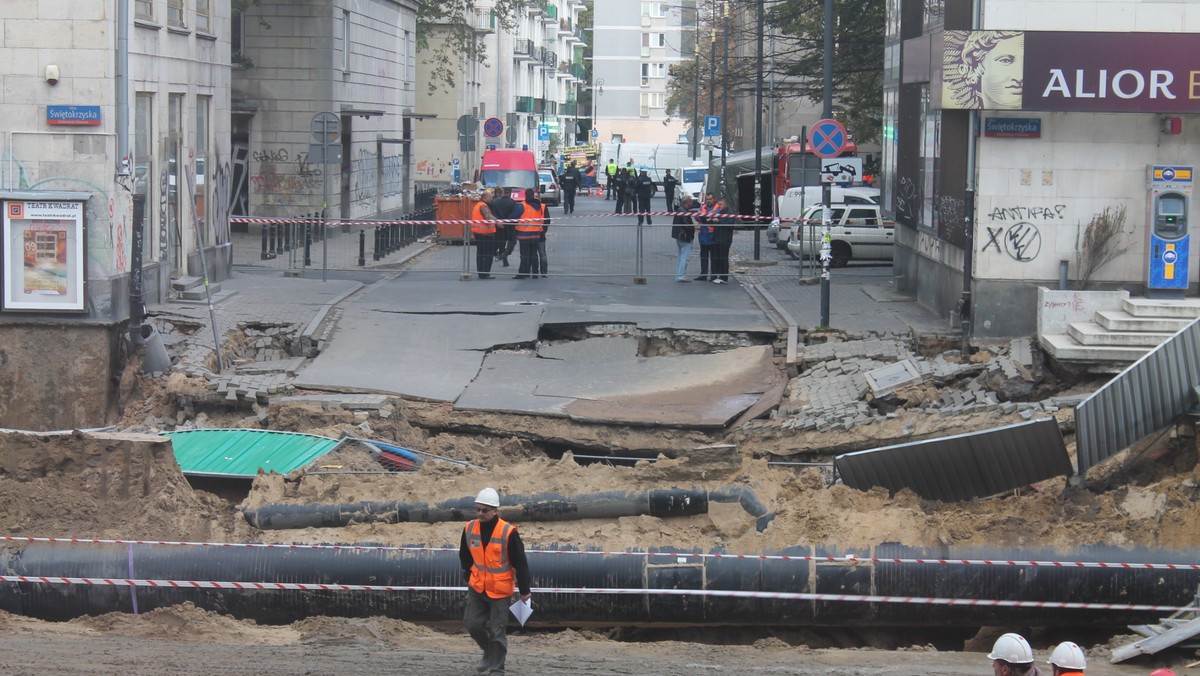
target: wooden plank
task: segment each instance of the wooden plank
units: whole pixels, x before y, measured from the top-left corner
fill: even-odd
[[[1140,655],[1155,654],[1160,651],[1178,644],[1200,634],[1200,619],[1195,619],[1153,637],[1149,637],[1140,641],[1114,649],[1110,661],[1114,664]]]

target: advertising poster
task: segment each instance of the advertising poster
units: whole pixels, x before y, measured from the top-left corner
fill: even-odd
[[[83,203],[68,201],[15,201],[4,201],[3,244],[3,310],[8,311],[84,311]]]

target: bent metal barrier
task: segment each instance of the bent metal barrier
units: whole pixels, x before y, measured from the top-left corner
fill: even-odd
[[[975,627],[1030,624],[1072,627],[1116,627],[1147,621],[1192,605],[1200,573],[1193,552],[1132,550],[1098,547],[1074,551],[943,548],[933,551],[893,544],[856,548],[829,546],[796,547],[766,554],[707,553],[666,547],[645,551],[614,552],[532,548],[528,551],[538,610],[534,624],[544,627],[672,625]],[[198,607],[264,623],[288,623],[313,615],[363,617],[380,615],[412,621],[460,621],[463,585],[457,547],[395,547],[356,545],[251,544],[9,537],[1,538],[0,610],[51,621],[117,611],[137,613],[190,601]]]

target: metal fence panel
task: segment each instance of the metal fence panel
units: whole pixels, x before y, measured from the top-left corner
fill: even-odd
[[[923,498],[945,501],[962,501],[1001,493],[1057,476],[1070,474],[1072,468],[1057,422],[1053,419],[1043,419],[993,429],[839,455],[834,460],[836,470],[846,485],[863,490],[881,486],[893,492],[908,488]]]
[[[1193,390],[1200,382],[1200,320],[1196,320],[1133,364],[1078,405],[1075,409],[1078,467],[1081,477],[1091,467],[1131,446],[1141,439],[1169,426],[1195,403]]]

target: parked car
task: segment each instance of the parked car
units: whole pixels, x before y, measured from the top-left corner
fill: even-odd
[[[844,267],[852,260],[892,260],[894,251],[894,222],[882,216],[879,205],[871,204],[831,205],[830,248],[830,267]],[[797,259],[803,255],[817,258],[822,248],[823,206],[815,206],[807,210],[801,222],[803,226],[790,233],[786,245],[789,255]]]
[[[541,201],[548,206],[559,206],[561,203],[561,188],[553,171],[551,169],[538,169],[539,179],[539,192]]]
[[[778,207],[780,223],[769,225],[766,231],[768,243],[773,245],[785,251],[793,221],[801,216],[801,204],[806,209],[819,205],[821,201],[823,188],[819,186],[791,187],[779,198]],[[878,188],[864,187],[847,187],[833,186],[831,192],[831,199],[834,206],[848,204],[877,204],[880,192]]]

